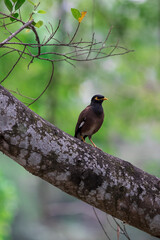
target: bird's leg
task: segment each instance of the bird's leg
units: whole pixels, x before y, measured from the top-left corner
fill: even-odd
[[[82,135],[81,134],[81,138],[84,143],[85,141]]]
[[[93,145],[93,146],[97,148],[97,147],[94,143],[90,137],[89,139]]]

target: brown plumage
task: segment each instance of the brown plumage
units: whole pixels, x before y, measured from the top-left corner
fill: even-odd
[[[104,114],[102,106],[102,102],[105,100],[109,100],[108,99],[101,95],[94,95],[91,100],[91,102],[89,106],[88,106],[80,113],[77,124],[76,123],[75,133],[75,137],[85,142],[85,138],[88,137],[92,144],[96,147],[91,138],[93,134],[95,134],[100,128],[103,122],[104,118]]]

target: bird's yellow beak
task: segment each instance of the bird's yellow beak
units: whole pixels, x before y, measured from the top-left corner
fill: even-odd
[[[105,97],[101,100],[107,100],[109,99]]]

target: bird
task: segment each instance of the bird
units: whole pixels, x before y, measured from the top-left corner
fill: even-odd
[[[104,100],[108,100],[109,99],[103,96],[104,95],[96,94],[91,99],[91,103],[80,113],[75,129],[75,133],[74,137],[78,138],[79,139],[84,142],[85,142],[85,138],[88,137],[90,141],[93,145],[95,147],[97,147],[93,141],[92,140],[92,135],[96,133],[100,128],[101,127],[104,120],[104,113],[103,109],[102,104]]]

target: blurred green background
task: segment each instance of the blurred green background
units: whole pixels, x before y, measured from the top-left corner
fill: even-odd
[[[105,115],[105,120],[101,129],[93,138],[96,145],[105,151],[128,161],[154,175],[160,177],[160,25],[160,4],[159,0],[100,0],[79,0],[75,1],[71,0],[41,1],[40,9],[47,11],[45,15],[36,15],[36,19],[42,19],[47,26],[49,21],[55,29],[60,18],[62,20],[60,29],[56,37],[67,43],[76,29],[77,23],[71,13],[70,8],[76,8],[82,11],[87,11],[87,15],[81,24],[76,40],[78,41],[82,38],[87,41],[91,41],[93,32],[95,32],[95,38],[100,41],[104,40],[111,25],[115,26],[106,44],[113,45],[119,40],[120,45],[136,51],[122,56],[111,57],[97,61],[87,62],[75,62],[76,69],[65,62],[56,63],[53,81],[46,93],[35,103],[31,106],[32,110],[64,131],[73,135],[76,122],[80,111],[89,103],[92,96],[97,93],[104,95],[110,99],[103,104]],[[14,162],[2,154],[0,156],[0,240],[67,240],[93,240],[106,238],[90,206],[66,194],[38,178],[31,175]],[[34,98],[38,96],[44,88],[49,80],[51,67],[49,63],[38,60],[35,60],[28,70],[27,65],[30,59],[26,58],[21,60],[3,85],[10,90],[19,90],[21,94]],[[0,59],[0,81],[5,76],[17,58],[17,54],[13,53]],[[131,227],[127,227],[131,240],[149,240],[154,238],[142,232]],[[97,210],[103,224],[112,239],[116,239],[116,232],[110,227],[105,214]],[[26,42],[34,41],[33,33],[24,31],[18,35]],[[26,21],[32,5],[26,2],[22,8],[22,15]],[[46,30],[44,26],[38,30],[42,41],[46,34]],[[4,40],[9,35],[1,28],[0,41]],[[0,5],[1,12],[9,13],[1,0]],[[26,102],[25,98],[15,95],[19,99]],[[14,31],[17,25],[9,29]],[[0,55],[5,52],[1,50]],[[110,216],[110,221],[114,224]],[[122,235],[120,239],[125,239]]]

